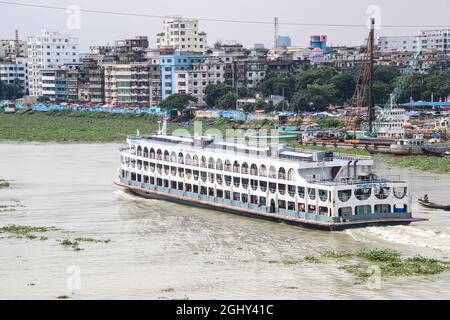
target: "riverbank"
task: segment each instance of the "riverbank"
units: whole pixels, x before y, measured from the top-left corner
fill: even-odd
[[[62,142],[123,143],[127,135],[135,133],[137,129],[143,134],[148,134],[156,132],[159,118],[151,115],[120,114],[98,113],[86,111],[73,112],[69,111],[55,111],[53,112],[36,112],[32,114],[20,115],[8,115],[0,112],[0,141],[39,142]],[[442,158],[419,156],[394,157],[382,155],[377,155],[374,159],[379,159],[397,167],[411,167],[416,169],[434,173],[450,174],[450,157]],[[371,155],[364,149],[358,148],[327,147],[310,145],[306,146],[301,145],[294,141],[289,143],[291,147],[311,150],[330,151],[347,154],[367,156]],[[242,123],[220,118],[222,119],[202,119],[202,132],[212,129],[218,130],[224,134],[227,129],[242,128]],[[185,129],[192,135],[194,130],[194,126],[172,123],[168,123],[168,132],[178,129]],[[253,122],[245,125],[249,127],[269,127],[271,123]]]
[[[119,143],[124,142],[127,136],[136,133],[137,129],[142,134],[152,134],[156,132],[158,128],[158,121],[162,119],[157,116],[145,114],[126,114],[100,113],[88,111],[51,111],[49,112],[37,112],[21,115],[17,114],[11,115],[0,113],[0,141],[39,142],[74,142]],[[227,129],[232,129],[234,122],[230,120],[221,118],[222,119],[202,119],[202,128],[203,132],[210,129],[218,130],[224,134]],[[189,124],[169,123],[168,124],[168,133],[178,129],[184,129],[193,135],[194,127]]]

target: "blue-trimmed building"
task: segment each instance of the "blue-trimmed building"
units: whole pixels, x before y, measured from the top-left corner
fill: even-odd
[[[310,47],[313,49],[321,49],[324,54],[327,53],[327,36],[325,35],[314,35],[310,37]]]
[[[175,54],[169,55],[160,55],[161,78],[161,82],[162,100],[172,94],[177,93],[176,86],[176,71],[183,70],[192,70],[194,63],[200,63],[205,60],[205,56],[201,55],[192,54],[185,52],[178,52],[178,50]]]

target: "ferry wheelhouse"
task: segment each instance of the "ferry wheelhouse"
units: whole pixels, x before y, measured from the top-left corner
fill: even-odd
[[[118,172],[119,176],[115,183],[133,194],[147,198],[153,198],[222,211],[327,230],[340,230],[351,227],[359,227],[371,225],[387,225],[408,224],[421,219],[414,219],[411,214],[412,204],[410,188],[407,183],[398,179],[385,179],[377,176],[373,171],[373,160],[368,157],[354,157],[323,152],[306,151],[290,149],[282,145],[255,146],[250,144],[248,140],[228,142],[220,141],[210,136],[195,137],[191,138],[167,135],[159,130],[159,134],[144,136],[139,135],[127,137],[127,146],[121,149],[121,166]]]

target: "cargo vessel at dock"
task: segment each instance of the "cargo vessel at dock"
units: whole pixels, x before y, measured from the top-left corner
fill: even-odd
[[[397,178],[381,178],[373,170],[373,160],[369,157],[340,155],[331,153],[290,149],[280,144],[254,145],[246,139],[242,141],[222,141],[212,136],[180,137],[166,134],[164,129],[153,135],[136,135],[127,137],[127,146],[121,149],[121,166],[118,171],[119,176],[115,184],[140,197],[157,199],[280,222],[325,230],[340,230],[348,228],[378,225],[405,225],[421,220],[412,217],[412,205],[411,192],[408,183]]]

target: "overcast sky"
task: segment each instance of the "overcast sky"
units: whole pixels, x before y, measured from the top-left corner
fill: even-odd
[[[278,16],[281,22],[291,22],[325,24],[350,24],[365,25],[368,17],[367,8],[372,5],[380,7],[381,25],[450,25],[450,0],[320,0],[316,1],[288,0],[259,1],[253,0],[223,0],[219,1],[209,0],[129,0],[116,2],[105,0],[10,0],[14,2],[65,7],[75,5],[88,10],[103,10],[132,13],[141,13],[153,15],[181,15],[187,17],[244,20],[273,21],[274,16]],[[81,13],[81,22],[79,30],[69,30],[67,26],[67,12],[58,10],[13,6],[0,3],[1,20],[0,39],[14,38],[14,30],[18,29],[22,40],[38,32],[42,27],[72,34],[78,37],[82,51],[87,51],[90,45],[103,45],[125,37],[140,35],[148,36],[152,47],[155,47],[155,34],[162,31],[162,18],[130,17],[91,13]],[[250,48],[256,43],[263,43],[269,48],[273,42],[273,26],[269,25],[199,21],[200,29],[206,32],[210,45],[219,40],[237,40]],[[367,36],[367,28],[363,27],[352,28],[317,26],[290,26],[280,25],[280,35],[289,35],[294,45],[307,46],[310,34],[327,34],[329,45],[352,45],[361,44]],[[389,28],[381,26],[376,35],[415,35],[420,28]]]

